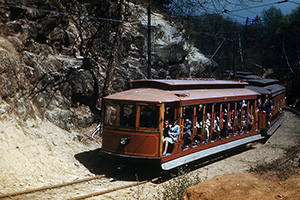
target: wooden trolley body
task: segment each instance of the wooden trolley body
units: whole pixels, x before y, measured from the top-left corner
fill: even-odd
[[[264,138],[262,137],[260,129],[263,128],[265,114],[257,112],[257,100],[261,94],[245,87],[248,83],[231,81],[205,80],[139,80],[133,82],[133,89],[111,95],[105,98],[105,111],[103,116],[104,120],[102,147],[100,151],[101,155],[119,159],[134,161],[147,161],[159,163],[163,170],[168,170],[199,159],[208,156],[251,142]],[[174,144],[170,145],[169,151],[167,155],[163,155],[164,144],[162,139],[165,120],[172,121],[177,120],[180,127],[180,134]],[[192,122],[191,135],[189,138],[188,148],[182,149],[184,123],[187,117]],[[207,118],[207,113],[210,113],[211,117]],[[210,126],[205,127],[209,122]]]

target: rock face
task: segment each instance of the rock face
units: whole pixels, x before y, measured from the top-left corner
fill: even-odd
[[[49,120],[60,127],[68,130],[72,127],[86,127],[98,121],[100,114],[100,103],[102,88],[111,53],[111,47],[114,43],[115,29],[115,24],[111,22],[89,18],[81,18],[69,13],[79,13],[83,15],[96,16],[109,19],[116,19],[117,4],[111,0],[93,1],[83,4],[78,1],[53,1],[45,2],[41,0],[34,1],[20,0],[16,6],[15,1],[5,1],[5,6],[0,7],[0,98],[9,105],[8,111],[16,114],[22,123],[29,118],[41,117]],[[168,21],[164,16],[153,12],[152,25],[152,78],[171,78],[209,76],[212,68],[211,62],[183,39],[184,31],[176,20]],[[145,8],[127,2],[123,14],[126,18],[123,24],[121,43],[118,56],[118,64],[114,71],[111,92],[121,91],[129,88],[129,80],[146,78],[147,70],[147,26],[145,22],[146,14]],[[23,9],[20,5],[27,5]],[[39,8],[40,10],[29,8]]]

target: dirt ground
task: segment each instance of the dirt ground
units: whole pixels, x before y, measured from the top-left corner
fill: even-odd
[[[215,176],[215,177],[198,185],[188,188],[185,193],[183,197],[184,200],[197,200],[201,199],[210,200],[224,200],[257,199],[261,200],[278,199],[291,199],[300,200],[300,176],[298,170],[298,174],[290,176],[287,180],[281,180],[277,178],[272,174],[267,173],[268,177],[267,176],[265,180],[262,176],[258,176],[248,172],[239,173]]]
[[[97,158],[97,150],[100,146],[100,139],[91,139],[92,130],[65,131],[44,120],[39,119],[22,124],[17,123],[14,118],[4,113],[0,115],[0,194],[4,194],[39,187],[71,181],[82,178],[90,177],[105,171],[101,166],[103,161]],[[300,178],[299,167],[299,153],[284,164],[286,173],[280,177],[277,172],[271,172],[257,173],[263,171],[259,167],[280,162],[287,154],[300,145],[300,117],[290,112],[285,112],[286,119],[280,128],[263,144],[259,143],[247,150],[223,159],[202,166],[191,171],[190,174],[196,174],[201,177],[203,183],[199,186],[205,189],[195,189],[199,192],[191,192],[193,187],[188,190],[188,199],[192,199],[192,194],[199,195],[195,199],[216,199],[222,195],[222,200],[225,195],[230,199],[298,199]],[[89,199],[148,199],[159,198],[158,193],[166,182],[158,184],[153,182],[142,186],[111,193],[98,197],[94,197]],[[112,169],[107,179],[82,186],[89,192],[109,187],[112,183],[112,177],[117,177]],[[13,199],[67,199],[68,196],[57,196],[45,192],[39,195]],[[130,180],[126,180],[126,176],[116,185],[123,185],[134,181],[131,175]],[[256,171],[256,173],[248,173],[249,170]],[[82,160],[91,160],[90,164]],[[77,188],[68,189],[74,192]],[[150,174],[150,170],[144,173]],[[83,192],[77,192],[78,196]],[[125,171],[117,173],[128,173]]]

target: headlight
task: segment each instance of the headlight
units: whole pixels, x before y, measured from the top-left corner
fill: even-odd
[[[130,140],[131,139],[127,136],[123,136],[125,137],[121,137],[120,142],[120,144],[125,146],[129,144]]]

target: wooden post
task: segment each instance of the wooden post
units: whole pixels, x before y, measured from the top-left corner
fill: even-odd
[[[203,105],[203,111],[202,126],[201,135],[202,137],[201,142],[203,142],[203,140],[205,137],[204,138],[205,134],[205,119],[206,105]]]
[[[249,122],[250,120],[250,109],[249,111],[250,107],[250,101],[247,101],[247,112],[246,125],[246,130],[247,132]]]
[[[227,129],[228,130],[229,128],[228,124],[231,119],[231,112],[230,103],[228,103],[227,106],[227,123],[225,125]],[[229,136],[227,134],[228,132],[227,130],[226,136]],[[232,129],[234,128],[232,127],[231,127]]]
[[[117,104],[116,118],[116,123],[114,125],[115,127],[119,127],[120,125],[120,104]]]
[[[165,104],[164,103],[160,105],[159,110],[159,126],[158,124],[159,132],[159,142],[160,140],[159,145],[159,154],[160,158],[162,156],[163,148],[163,142],[162,140],[163,136],[164,120],[166,119],[164,119]]]
[[[196,134],[197,132],[196,124],[197,122],[197,117],[196,113],[197,109],[195,105],[194,107],[194,111],[193,120],[193,131],[191,135],[191,136],[193,139]]]
[[[253,128],[254,126],[256,131],[258,128],[258,112],[260,111],[256,110],[259,108],[257,108],[258,104],[257,106],[257,100],[255,100],[254,105],[254,124]]]
[[[237,107],[237,102],[235,102],[234,118],[233,127],[233,132],[234,130],[233,134],[235,131],[235,127],[239,126],[238,125],[238,121],[237,112],[238,114]]]
[[[136,105],[136,119],[135,123],[136,121],[135,125],[135,129],[138,130],[140,125],[140,105]]]
[[[220,115],[219,126],[221,131],[223,128],[223,114],[225,113],[222,112],[223,108],[222,110],[223,105],[221,102],[220,107]]]
[[[211,117],[211,121],[210,134],[209,141],[211,141],[212,134],[212,130],[214,125],[214,116],[215,118],[214,109],[214,104],[212,104],[212,110]]]
[[[227,113],[227,123],[226,125],[227,131],[229,127],[228,124],[231,119],[231,112],[230,103],[228,103],[228,105],[227,110],[228,108]],[[233,123],[233,122],[232,121],[232,123]],[[233,128],[233,127],[232,126],[232,128]]]
[[[179,142],[180,140],[181,142],[181,138],[183,137],[183,127],[184,123],[183,120],[185,119],[182,118],[183,110],[182,106],[180,104],[180,107],[178,109],[178,116],[179,114],[178,118],[179,116],[178,120],[180,128]]]

